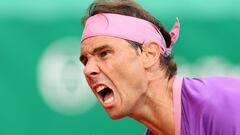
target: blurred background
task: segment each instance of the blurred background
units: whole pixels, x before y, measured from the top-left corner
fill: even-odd
[[[82,65],[78,62],[80,44],[80,40],[82,29],[80,22],[81,17],[85,15],[86,11],[92,0],[37,0],[33,1],[29,0],[1,0],[0,3],[0,135],[111,135],[117,135],[128,134],[137,135],[142,134],[145,130],[144,126],[128,118],[115,121],[111,120],[107,114],[97,101],[86,84],[82,74]],[[240,28],[240,1],[236,0],[180,0],[135,0],[164,24],[169,31],[177,16],[181,23],[181,31],[179,39],[173,50],[175,58],[179,66],[179,76],[198,76],[223,75],[240,76],[240,38],[239,34]]]

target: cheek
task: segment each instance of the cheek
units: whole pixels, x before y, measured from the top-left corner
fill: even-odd
[[[132,89],[139,89],[139,87],[142,87],[141,84],[145,77],[145,72],[142,64],[140,60],[136,58],[138,56],[130,58],[128,57],[120,57],[114,61],[113,61],[106,63],[106,67],[110,70],[107,71],[110,79],[114,82],[113,83],[123,88]]]

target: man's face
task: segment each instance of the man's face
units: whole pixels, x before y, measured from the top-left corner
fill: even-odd
[[[145,75],[145,70],[143,65],[142,58],[141,54],[138,55],[136,51],[128,42],[123,39],[105,36],[95,36],[87,39],[82,43],[80,61],[85,65],[84,70],[85,77],[94,94],[112,119],[120,118],[128,115],[132,113],[139,105],[139,101],[141,101],[141,97],[145,94],[147,87],[147,79]]]

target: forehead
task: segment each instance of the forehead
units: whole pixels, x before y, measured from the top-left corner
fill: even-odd
[[[81,52],[82,54],[86,53],[91,52],[96,48],[106,45],[112,48],[119,49],[129,49],[127,48],[131,47],[127,41],[123,39],[114,37],[106,36],[94,36],[96,37],[91,37],[84,40],[81,45]]]

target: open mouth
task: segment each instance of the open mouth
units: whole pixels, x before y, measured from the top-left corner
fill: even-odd
[[[106,86],[99,86],[97,89],[97,93],[98,93],[100,97],[103,102],[103,103],[108,104],[114,101],[114,94],[112,89]]]

